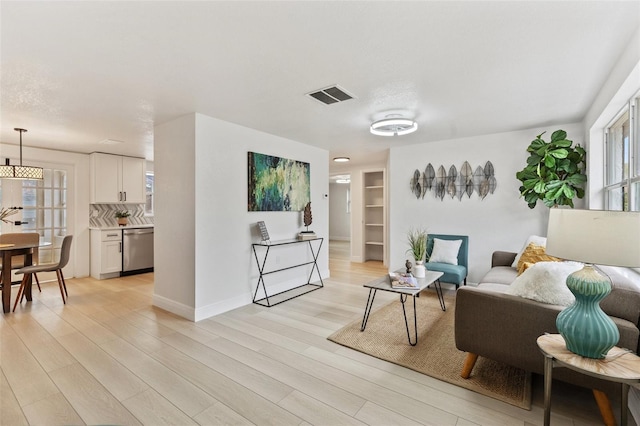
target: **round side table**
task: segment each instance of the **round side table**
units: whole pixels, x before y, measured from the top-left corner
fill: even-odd
[[[586,358],[569,351],[563,338],[558,334],[544,334],[537,339],[537,344],[545,358],[544,369],[544,402],[545,408],[544,425],[548,426],[550,422],[551,388],[553,367],[564,367],[578,372],[605,380],[620,383],[622,387],[621,406],[621,425],[627,425],[627,408],[629,388],[631,384],[640,383],[640,358],[627,350],[617,347],[612,348],[604,359],[596,359]]]

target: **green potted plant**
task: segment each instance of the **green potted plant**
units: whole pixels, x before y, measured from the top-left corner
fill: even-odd
[[[407,234],[407,239],[409,246],[407,253],[410,253],[413,257],[416,263],[414,269],[414,275],[419,278],[426,276],[425,275],[425,270],[424,263],[426,255],[427,231],[418,227],[417,229],[411,229]]]
[[[122,210],[120,211],[116,211],[115,216],[117,219],[118,223],[120,226],[124,226],[128,224],[128,217],[130,216],[130,212],[126,210]]]
[[[551,207],[562,205],[574,207],[573,198],[581,199],[585,196],[584,186],[587,180],[585,172],[586,162],[586,150],[579,145],[573,146],[573,141],[567,139],[567,133],[563,130],[557,130],[551,135],[551,139],[548,143],[541,138],[544,132],[536,137],[531,143],[527,149],[530,154],[527,160],[527,166],[516,174],[517,179],[521,181],[520,193],[531,210],[535,207],[538,200],[542,200],[546,206]]]

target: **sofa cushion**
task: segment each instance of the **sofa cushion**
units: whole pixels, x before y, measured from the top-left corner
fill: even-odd
[[[640,325],[640,274],[631,268],[606,266],[597,265],[598,269],[609,277],[612,281],[612,292],[599,303],[604,312],[611,316],[622,318],[632,322],[637,325]]]
[[[429,263],[442,263],[454,265],[458,265],[458,254],[463,240],[446,240],[434,238],[433,250],[429,258]]]
[[[526,270],[513,281],[513,282],[506,293],[534,300],[542,303],[566,306],[570,305],[575,301],[575,297],[568,288],[566,284],[566,278],[572,273],[582,268],[583,264],[576,262],[541,261],[534,264]]]
[[[518,262],[517,267],[519,276],[527,269],[533,265],[539,262],[548,261],[561,261],[562,259],[546,254],[545,246],[536,245],[535,243],[530,243],[524,251],[521,256]]]
[[[510,285],[514,281],[517,276],[517,271],[514,267],[506,266],[495,266],[489,270],[485,276],[480,280],[479,285],[483,285],[485,283],[493,283],[497,284]]]
[[[546,247],[546,237],[537,236],[535,235],[530,235],[520,250],[517,254],[511,266],[517,268],[520,258],[522,254],[530,243],[533,243],[537,245]]]

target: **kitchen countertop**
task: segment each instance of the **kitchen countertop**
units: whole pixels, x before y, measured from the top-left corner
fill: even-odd
[[[92,230],[115,230],[126,229],[147,228],[153,228],[155,224],[129,224],[131,225],[121,226],[112,226],[96,227],[90,226],[89,229]]]

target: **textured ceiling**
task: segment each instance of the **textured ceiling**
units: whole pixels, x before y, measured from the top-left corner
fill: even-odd
[[[153,126],[184,114],[197,112],[330,150],[330,156],[350,156],[356,163],[383,158],[388,147],[536,127],[581,120],[620,54],[640,25],[640,1],[388,2],[204,2],[113,2],[1,1],[0,6],[1,112],[0,141],[15,144],[19,138],[13,127],[27,127],[24,144],[80,152],[102,151],[153,158]],[[396,112],[419,121],[418,132],[397,139],[374,136],[367,131],[370,122]],[[328,106],[306,97],[306,93],[337,83],[356,98]],[[105,138],[124,142],[111,145],[97,144]]]

